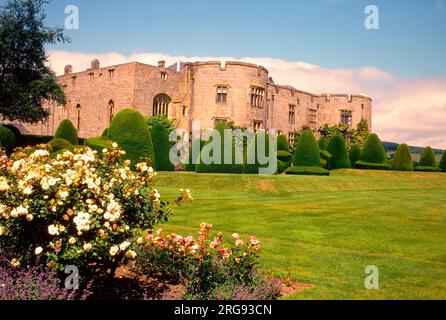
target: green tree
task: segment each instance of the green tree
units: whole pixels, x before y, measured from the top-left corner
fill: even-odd
[[[336,135],[331,138],[328,145],[327,150],[332,156],[329,162],[329,169],[336,169],[351,168],[349,156],[344,139],[341,135]]]
[[[443,155],[440,162],[440,169],[443,171],[441,172],[446,172],[446,150],[443,154]]]
[[[43,108],[42,101],[54,101],[59,105],[64,105],[66,100],[63,90],[55,79],[54,74],[47,66],[48,58],[45,51],[45,45],[69,41],[63,34],[63,29],[59,27],[49,27],[45,25],[46,17],[43,6],[48,2],[44,0],[10,0],[5,4],[0,6],[0,115],[5,119],[30,123],[37,123],[48,117],[48,111]]]
[[[377,134],[371,134],[366,141],[364,148],[361,153],[360,160],[367,163],[374,163],[378,164],[385,163],[387,159],[387,156],[382,143]]]
[[[369,131],[369,127],[368,123],[366,119],[362,119],[359,123],[356,129],[351,132],[351,142],[352,144],[356,144],[360,146],[364,145],[370,133]]]
[[[147,119],[147,123],[150,129],[156,124],[159,124],[163,126],[167,129],[168,134],[170,134],[174,129],[175,131],[174,120],[173,120],[168,119],[165,115],[153,115],[155,116],[150,116],[145,119]]]
[[[305,130],[301,134],[300,138],[295,151],[293,162],[294,166],[312,166],[319,167],[320,163],[320,153],[318,145],[313,133],[310,131]]]
[[[327,123],[323,126],[319,130],[320,135],[328,140],[330,140],[333,136],[340,135],[344,137],[348,132],[349,134],[349,128],[347,125],[341,124],[333,126],[330,127]]]
[[[54,138],[57,139],[64,139],[68,141],[73,145],[77,145],[79,144],[77,132],[76,128],[74,126],[70,120],[66,119],[60,123],[56,131]]]
[[[155,165],[156,170],[161,171],[173,171],[174,167],[170,160],[170,155],[171,144],[169,140],[169,134],[168,129],[162,123],[157,123],[152,126],[150,130],[154,149],[156,161],[156,167]]]
[[[424,149],[421,155],[419,165],[421,167],[437,167],[437,162],[434,151],[433,150],[431,147],[428,147]]]
[[[352,144],[349,153],[350,162],[353,168],[357,167],[356,166],[356,162],[360,160],[361,151],[361,147],[359,145],[355,144]]]
[[[327,139],[323,136],[321,136],[318,142],[319,148],[321,150],[327,150],[328,144]]]
[[[395,155],[391,163],[391,169],[397,171],[413,171],[414,168],[412,154],[411,154],[409,146],[406,144],[402,144],[400,145],[399,145],[395,153]]]

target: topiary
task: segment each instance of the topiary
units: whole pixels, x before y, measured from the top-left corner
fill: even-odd
[[[192,145],[189,151],[189,155],[188,162],[185,166],[185,167],[184,171],[193,172],[197,171],[196,170],[196,165],[199,163],[200,155],[202,148],[204,145],[206,143],[199,138],[195,139],[192,143]],[[194,155],[193,153],[194,149],[199,151],[195,160],[193,159]]]
[[[130,160],[133,167],[140,162],[150,160],[151,166],[156,166],[156,164],[153,145],[149,128],[143,116],[138,112],[132,109],[124,109],[117,114],[113,119],[110,128],[109,135],[110,139],[116,142],[120,148],[126,151],[126,158]]]
[[[279,135],[277,138],[277,150],[279,151],[283,151],[290,152],[290,148],[288,140],[284,135]]]
[[[368,137],[363,149],[361,153],[360,160],[366,163],[385,163],[387,160],[387,156],[385,150],[381,141],[377,134],[372,134]]]
[[[104,148],[105,149],[110,149],[110,145],[109,144],[112,140],[107,137],[101,136],[102,137],[98,137],[87,139],[86,139],[84,143],[85,145],[93,150],[97,151],[99,156],[102,156]]]
[[[108,128],[104,130],[102,134],[102,137],[109,137],[109,130],[111,129]]]
[[[318,145],[316,140],[312,132],[306,130],[302,132],[302,133],[296,146],[293,162],[294,166],[310,166],[319,167],[320,163],[320,153]]]
[[[286,174],[289,175],[310,175],[325,176],[329,176],[330,174],[331,173],[327,170],[318,166],[319,167],[305,166],[293,166],[286,170]]]
[[[328,144],[327,140],[326,138],[322,136],[319,140],[318,143],[320,151],[321,150],[327,150]]]
[[[437,162],[434,151],[433,150],[431,147],[428,147],[424,149],[421,155],[419,163],[419,166],[424,167],[437,167]]]
[[[77,145],[79,144],[77,132],[76,128],[75,128],[70,120],[66,119],[67,120],[62,121],[59,125],[54,136],[55,139],[59,139],[58,138],[67,140],[68,141],[73,145]]]
[[[155,167],[157,171],[173,171],[174,167],[170,160],[170,150],[172,145],[169,140],[169,133],[165,125],[159,123],[155,123],[150,130],[154,149],[156,161],[156,165]]]
[[[247,151],[244,167],[244,174],[259,174],[261,168],[267,168],[269,165],[269,163],[265,165],[260,165],[258,157],[259,139],[264,141],[264,145],[260,147],[262,147],[261,154],[268,156],[270,152],[275,152],[275,150],[270,150],[269,140],[269,136],[266,132],[262,131],[262,132],[257,133],[248,146]],[[249,163],[247,162],[254,159],[254,163]],[[275,156],[277,160],[277,151]]]
[[[4,148],[9,152],[11,152],[16,146],[17,142],[17,138],[14,132],[10,129],[6,127],[2,126],[0,126],[0,147]]]
[[[288,139],[283,135],[279,135],[277,139],[277,160],[278,174],[282,173],[289,167],[291,163],[292,155],[290,152],[290,147],[288,141]]]
[[[334,135],[330,140],[328,145],[327,150],[333,157],[329,160],[329,169],[338,169],[351,168],[351,166],[348,152],[347,151],[345,142],[342,136],[338,135]]]
[[[350,149],[349,154],[350,162],[353,168],[356,168],[356,161],[357,163],[360,159],[361,153],[361,147],[357,144],[353,144]]]
[[[442,172],[446,172],[446,150],[443,154],[442,158],[441,159],[440,164],[439,166]]]
[[[399,145],[396,151],[393,159],[391,163],[391,169],[397,171],[414,171],[412,155],[409,146],[406,144],[402,144],[400,145]]]
[[[372,163],[364,162],[360,160],[361,161],[356,162],[356,167],[357,169],[370,170],[389,170],[390,168],[390,163],[387,162],[383,163]]]
[[[52,149],[53,152],[56,152],[62,150],[68,150],[72,148],[73,146],[73,144],[69,141],[65,139],[60,138],[56,138],[49,142],[48,144]]]
[[[235,173],[239,174],[243,173],[243,156],[240,152],[236,155],[235,139],[231,138],[232,151],[232,155],[231,164],[225,164],[225,139],[224,130],[229,128],[225,124],[221,123],[216,126],[213,133],[216,135],[219,134],[221,141],[220,158],[217,160],[221,163],[212,163],[208,164],[204,163],[205,157],[214,156],[213,152],[214,151],[210,149],[213,144],[213,136],[211,136],[207,142],[205,142],[200,154],[200,163],[196,165],[196,172],[201,173]],[[235,163],[237,159],[239,163]]]

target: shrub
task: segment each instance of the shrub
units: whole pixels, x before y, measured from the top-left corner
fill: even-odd
[[[54,139],[52,136],[34,135],[23,135],[22,138],[22,146],[26,147],[27,146],[35,146],[48,143]]]
[[[431,147],[428,147],[424,149],[421,155],[419,163],[419,166],[424,167],[437,167],[437,162],[434,151],[433,150]]]
[[[289,161],[285,161],[279,160],[277,162],[278,171],[277,169],[279,175],[280,174],[281,174],[287,170],[290,166],[290,165]]]
[[[17,138],[15,134],[11,129],[7,128],[4,126],[0,126],[0,147],[4,148],[10,152],[16,147],[17,142]]]
[[[110,127],[109,136],[110,139],[118,143],[119,147],[125,150],[127,159],[130,160],[133,167],[138,163],[142,161],[149,161],[154,168],[156,165],[152,140],[149,128],[143,116],[135,110],[129,109],[125,109],[117,114],[113,119]]]
[[[88,139],[86,139],[84,143],[85,145],[98,153],[98,155],[102,156],[104,148],[105,149],[106,149],[110,148],[110,144],[111,140],[108,137],[102,136],[101,137],[97,137]]]
[[[203,145],[204,147],[205,142],[203,141],[199,138],[200,139],[195,139],[192,143],[192,145],[189,151],[188,165],[187,163],[185,166],[185,171],[194,172],[196,171],[196,166],[199,160],[201,159],[200,155]],[[197,159],[193,160],[193,152],[194,146],[199,151],[197,155]]]
[[[298,143],[297,144],[294,156],[293,162],[294,166],[310,166],[319,167],[320,163],[320,153],[318,145],[316,140],[312,132],[306,130],[302,132],[302,133]]]
[[[446,150],[443,154],[442,159],[441,157],[440,165],[439,165],[442,172],[446,172]]]
[[[123,151],[113,148],[104,154],[104,159],[97,158],[96,152],[86,148],[81,148],[60,154],[55,161],[49,158],[49,152],[42,147],[37,150],[24,149],[15,153],[9,158],[2,155],[0,168],[5,168],[0,179],[0,246],[12,254],[12,264],[17,265],[26,261],[28,256],[37,256],[42,259],[42,263],[58,271],[63,271],[68,264],[78,266],[82,280],[88,280],[89,276],[109,274],[112,278],[117,267],[126,258],[133,258],[138,244],[135,236],[140,229],[151,228],[160,221],[166,221],[170,211],[166,203],[161,202],[159,192],[152,187],[153,170],[144,163],[138,164],[136,173],[130,170],[129,161],[123,161],[122,157]]]
[[[64,139],[68,141],[73,145],[79,145],[78,137],[76,128],[75,128],[70,120],[66,119],[66,120],[62,121],[56,131],[54,138],[56,139],[61,138],[59,139]]]
[[[400,144],[397,149],[394,157],[391,163],[391,169],[397,171],[414,171],[412,155],[409,146],[406,144]]]
[[[307,166],[293,166],[286,170],[286,174],[289,175],[312,175],[329,176],[330,174],[331,173],[327,170],[321,167]]]
[[[328,144],[327,140],[326,138],[322,136],[319,140],[318,143],[320,151],[321,150],[327,150]]]
[[[361,151],[361,147],[357,144],[353,144],[350,149],[349,154],[350,162],[353,168],[356,168],[356,161],[357,163],[360,159]]]
[[[209,141],[205,142],[200,154],[201,154],[201,159],[200,163],[196,165],[196,172],[201,173],[235,173],[239,174],[243,173],[243,164],[236,164],[235,160],[238,158],[239,162],[243,162],[243,156],[239,153],[236,158],[236,152],[235,141],[233,138],[231,142],[232,146],[232,164],[224,164],[224,148],[225,144],[224,131],[227,127],[223,124],[218,124],[214,130],[214,133],[219,132],[221,140],[221,147],[220,151],[221,153],[219,161],[220,161],[220,164],[215,163],[207,164],[203,161],[204,152],[207,152],[213,142],[213,137],[210,137]],[[214,152],[209,152],[212,157]]]
[[[413,170],[421,172],[441,172],[441,169],[437,167],[423,166],[418,166]]]
[[[174,121],[169,119],[164,115],[153,115],[155,116],[150,116],[146,118],[146,121],[150,129],[156,124],[159,124],[165,127],[167,130],[169,134],[174,130],[175,130],[174,123]]]
[[[174,167],[170,160],[169,153],[170,155],[171,144],[169,140],[169,133],[166,127],[159,123],[157,123],[152,126],[150,130],[154,149],[155,154],[156,164],[155,168],[159,171],[173,171]]]
[[[387,163],[370,163],[362,161],[358,161],[355,166],[356,166],[357,169],[368,170],[389,170],[390,168],[390,164],[386,162]]]
[[[277,151],[283,151],[290,152],[290,148],[287,137],[281,134],[277,138]]]
[[[104,137],[109,137],[109,134],[110,128],[108,128],[104,130],[101,136]]]
[[[60,138],[56,138],[49,142],[48,144],[51,148],[52,153],[53,152],[56,152],[60,150],[68,150],[72,148],[73,146],[73,144],[68,141],[68,140]]]
[[[282,173],[290,166],[292,158],[292,155],[290,151],[290,148],[287,137],[283,135],[279,135],[277,139],[277,163],[278,171],[277,169],[278,175]]]
[[[137,271],[150,276],[161,276],[177,283],[185,283],[186,291],[182,298],[191,299],[215,299],[224,293],[229,298],[235,298],[235,288],[242,288],[243,292],[251,297],[259,285],[267,283],[267,279],[261,278],[257,270],[260,243],[255,237],[251,237],[246,241],[242,240],[238,234],[233,234],[233,244],[229,247],[223,245],[222,233],[213,238],[211,236],[212,225],[202,223],[199,229],[199,237],[197,241],[192,237],[184,237],[173,233],[164,237],[161,229],[154,234],[149,233],[146,238],[147,244],[141,249],[136,262]],[[278,297],[280,290],[264,290],[262,292],[275,292],[272,296],[268,294],[258,297],[265,299],[273,299]]]
[[[334,135],[330,140],[328,145],[327,150],[333,157],[329,160],[329,169],[338,169],[351,168],[350,160],[349,155],[346,148],[345,142],[343,137],[339,135]]]
[[[385,150],[381,141],[376,134],[371,134],[368,138],[362,151],[360,158],[361,162],[370,163],[374,163],[381,164],[387,162],[387,156]]]
[[[261,168],[267,168],[269,165],[269,163],[265,165],[260,165],[258,157],[259,139],[264,141],[264,145],[259,148],[264,149],[260,151],[266,155],[267,157],[271,152],[276,153],[275,157],[277,158],[277,150],[270,150],[269,140],[269,136],[266,132],[262,131],[257,133],[254,138],[248,146],[246,156],[244,167],[244,174],[259,174]],[[248,164],[248,161],[252,161],[253,158],[256,162],[252,164]]]

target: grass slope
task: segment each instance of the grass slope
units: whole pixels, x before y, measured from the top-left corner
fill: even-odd
[[[235,231],[245,236],[256,235],[262,242],[261,266],[275,276],[288,277],[301,282],[312,283],[317,287],[287,298],[295,299],[446,299],[446,201],[446,175],[441,173],[426,173],[340,170],[333,171],[331,177],[299,176],[244,176],[219,174],[199,175],[192,173],[160,173],[155,183],[165,199],[175,199],[180,188],[190,188],[196,201],[177,208],[169,223],[162,226],[165,230],[182,234],[196,234],[199,223],[204,222],[212,223],[216,232],[222,231],[227,238]],[[364,290],[364,268],[369,265],[377,265],[380,269],[380,290]]]

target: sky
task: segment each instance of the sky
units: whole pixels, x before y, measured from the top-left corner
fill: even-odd
[[[48,47],[51,67],[60,75],[65,64],[73,64],[75,71],[85,69],[93,58],[99,58],[103,66],[132,61],[154,64],[163,57],[169,64],[177,61],[220,60],[237,60],[253,62],[267,67],[276,83],[289,84],[297,88],[316,92],[367,94],[374,99],[373,130],[385,140],[446,149],[446,50],[446,0],[278,0],[274,1],[232,0],[218,1],[208,0],[53,0],[46,7],[48,25],[63,25],[67,15],[64,11],[67,5],[75,5],[79,10],[79,30],[65,30],[72,40],[70,44],[60,44]],[[375,5],[379,10],[379,30],[366,29],[364,23],[368,15],[364,9],[369,5]]]

